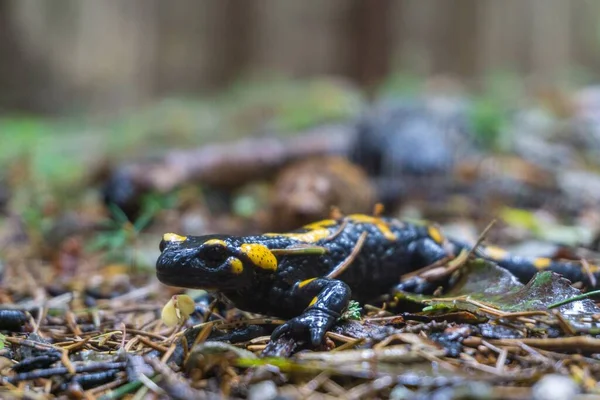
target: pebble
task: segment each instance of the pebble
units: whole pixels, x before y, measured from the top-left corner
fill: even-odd
[[[248,400],[267,400],[274,399],[278,396],[277,387],[274,382],[270,381],[264,381],[254,385],[249,389],[248,396]]]
[[[546,375],[535,384],[532,389],[532,400],[569,400],[574,398],[579,392],[579,388],[573,380],[565,376],[554,374]]]

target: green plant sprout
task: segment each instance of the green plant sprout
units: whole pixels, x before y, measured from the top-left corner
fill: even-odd
[[[111,260],[120,261],[124,261],[135,267],[135,252],[137,249],[138,239],[140,234],[149,224],[155,216],[158,211],[162,208],[160,202],[156,201],[144,201],[141,214],[134,222],[131,222],[123,210],[114,204],[108,205],[112,218],[105,223],[107,230],[99,233],[90,245],[90,250],[95,251],[103,250],[106,251],[106,258]]]
[[[357,301],[351,300],[349,304],[347,309],[342,316],[341,319],[346,320],[360,320],[361,318],[361,309],[360,305]]]

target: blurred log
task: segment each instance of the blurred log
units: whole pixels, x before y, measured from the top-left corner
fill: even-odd
[[[145,164],[130,166],[133,179],[143,188],[164,192],[171,190],[183,183],[196,182],[222,188],[233,188],[251,180],[268,177],[284,164],[312,156],[347,153],[350,146],[352,137],[349,133],[349,127],[342,125],[320,127],[311,132],[287,139],[277,138],[247,138],[236,142],[221,144],[212,144],[192,150],[177,150],[168,153],[160,163],[149,166]]]
[[[392,22],[392,2],[388,0],[383,0],[372,2],[358,1],[353,4],[348,33],[349,43],[352,48],[350,52],[351,56],[348,62],[350,74],[355,80],[368,89],[374,90],[390,72],[392,55],[390,47],[392,38],[390,26]]]
[[[135,215],[140,193],[151,192],[167,192],[183,184],[196,183],[224,189],[231,189],[253,180],[268,178],[278,171],[284,164],[309,157],[334,154],[348,154],[354,139],[352,125],[330,125],[319,127],[300,135],[288,138],[249,138],[230,143],[213,144],[190,150],[177,150],[169,152],[159,161],[134,163],[115,169],[103,188],[105,202],[115,204],[121,208],[129,215]]]

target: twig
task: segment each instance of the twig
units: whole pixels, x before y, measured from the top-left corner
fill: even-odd
[[[569,303],[581,300],[583,300],[596,295],[600,295],[600,290],[596,290],[596,291],[589,292],[579,295],[548,305],[547,308],[550,309],[556,308]]]
[[[367,237],[368,234],[365,230],[360,236],[355,245],[352,251],[346,259],[345,259],[328,274],[327,278],[333,279],[337,277],[343,273],[352,263],[362,248]]]
[[[43,378],[48,378],[53,376],[91,372],[113,369],[124,369],[127,364],[124,362],[98,362],[93,364],[74,366],[72,372],[66,367],[60,367],[41,370],[35,370],[31,372],[20,373],[2,380],[2,383],[8,383],[13,384],[22,381]]]

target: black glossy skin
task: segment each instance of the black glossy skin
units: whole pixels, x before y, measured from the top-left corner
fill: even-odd
[[[287,332],[295,336],[309,334],[313,345],[321,343],[325,333],[341,315],[351,298],[364,301],[386,293],[399,284],[402,275],[432,264],[439,260],[457,255],[465,245],[455,241],[445,239],[436,227],[403,222],[393,219],[355,215],[313,224],[287,235],[274,234],[240,237],[217,235],[183,237],[179,240],[161,242],[161,254],[157,262],[157,277],[165,284],[182,287],[212,289],[221,293],[241,309],[262,314],[291,319],[273,332],[273,339]],[[578,264],[517,257],[506,254],[487,253],[484,247],[477,255],[489,259],[508,269],[523,281],[527,281],[539,270],[548,269],[562,274],[573,281],[585,281],[589,286],[589,280]],[[277,268],[273,270],[258,266],[241,250],[243,244],[260,244],[271,250],[277,251]],[[280,254],[286,250],[318,246],[325,254]],[[327,276],[350,256],[354,249],[356,255],[346,269],[335,279]],[[432,289],[429,285],[417,286],[409,284],[399,287],[421,291]],[[233,272],[230,260],[240,260],[244,271]],[[314,231],[315,237],[309,238],[296,235]],[[367,232],[362,247],[356,245]],[[223,243],[207,245],[207,240],[214,244],[215,238]]]

